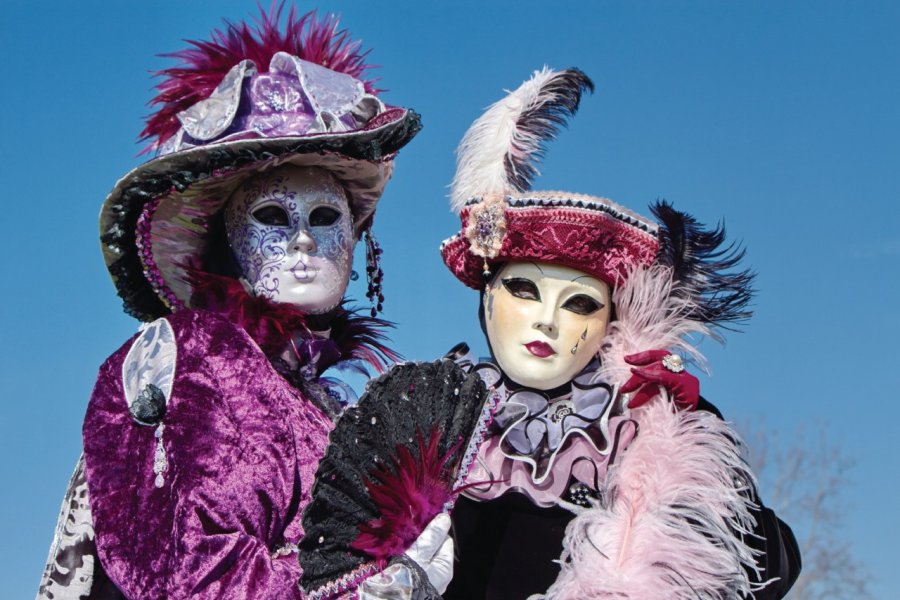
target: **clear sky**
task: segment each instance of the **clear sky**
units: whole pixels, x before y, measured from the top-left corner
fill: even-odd
[[[703,391],[731,420],[760,421],[779,432],[774,442],[789,444],[803,427],[819,428],[857,462],[848,488],[845,538],[871,572],[875,598],[898,598],[900,462],[900,373],[896,343],[900,333],[900,35],[900,9],[892,2],[559,2],[517,2],[322,2],[318,8],[343,14],[343,23],[372,50],[387,102],[416,108],[426,127],[401,156],[379,211],[376,230],[385,252],[386,317],[398,322],[394,346],[410,359],[434,359],[462,339],[484,351],[476,316],[476,293],[464,288],[443,269],[436,247],[459,226],[445,203],[458,140],[483,108],[542,66],[582,68],[598,85],[569,129],[551,146],[536,187],[604,195],[639,211],[660,197],[710,223],[725,218],[731,236],[747,245],[747,260],[759,273],[755,316],[742,334],[730,335],[726,348],[705,344],[714,374],[703,378]],[[0,45],[5,81],[0,99],[0,166],[4,188],[0,264],[3,276],[0,408],[0,516],[2,527],[0,597],[27,598],[36,592],[64,487],[80,451],[81,423],[98,365],[135,331],[137,323],[123,314],[103,265],[97,239],[97,210],[117,179],[138,163],[136,140],[151,92],[150,72],[172,63],[155,55],[180,49],[184,38],[203,38],[222,18],[241,19],[257,13],[253,2],[129,2],[1,0]],[[361,299],[365,288],[357,281],[352,292]]]

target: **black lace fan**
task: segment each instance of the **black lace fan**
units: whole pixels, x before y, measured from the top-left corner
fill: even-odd
[[[451,505],[458,491],[456,480],[474,434],[484,430],[486,387],[476,374],[469,374],[449,359],[434,362],[401,364],[369,383],[361,400],[343,414],[330,436],[329,446],[318,468],[311,501],[303,515],[304,537],[299,546],[299,559],[303,569],[301,587],[314,597],[330,597],[329,590],[337,594],[401,554],[418,536],[433,517]]]

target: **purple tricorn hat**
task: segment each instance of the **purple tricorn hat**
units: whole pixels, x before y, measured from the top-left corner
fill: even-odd
[[[191,271],[204,270],[214,219],[237,186],[254,174],[285,164],[322,167],[332,172],[347,190],[357,238],[371,225],[376,205],[390,176],[395,155],[421,128],[418,114],[408,109],[384,105],[370,81],[363,81],[365,56],[331,16],[318,21],[312,12],[298,18],[292,8],[283,32],[278,29],[281,8],[261,17],[255,26],[228,23],[224,31],[214,30],[211,41],[190,42],[192,48],[172,55],[184,64],[161,72],[165,79],[157,86],[160,93],[152,102],[162,107],[148,119],[143,135],[158,156],[122,177],[105,201],[100,216],[101,246],[107,266],[128,313],[146,322],[189,305],[192,294]]]

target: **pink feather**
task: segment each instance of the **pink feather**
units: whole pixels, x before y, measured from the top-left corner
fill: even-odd
[[[147,118],[145,127],[140,135],[141,141],[157,138],[147,150],[154,149],[174,135],[180,127],[177,114],[207,98],[233,66],[246,59],[252,60],[260,71],[264,72],[275,54],[282,51],[362,80],[366,90],[374,95],[380,91],[374,87],[375,80],[363,80],[366,71],[375,67],[364,62],[369,51],[361,51],[361,42],[350,38],[347,30],[339,30],[339,18],[329,13],[319,21],[314,10],[298,17],[295,7],[290,7],[283,29],[279,29],[284,3],[273,2],[268,12],[260,6],[260,16],[255,19],[255,28],[243,22],[237,23],[225,21],[225,28],[212,30],[209,41],[188,40],[188,49],[162,55],[182,61],[180,65],[159,71],[156,75],[164,78],[157,86],[158,94],[148,104],[161,107]]]
[[[631,375],[631,366],[623,358],[637,352],[655,349],[668,349],[682,355],[704,370],[706,365],[704,358],[691,342],[691,337],[715,336],[704,323],[684,318],[691,313],[692,305],[690,300],[672,293],[674,285],[671,268],[656,266],[636,268],[629,274],[624,283],[614,290],[613,299],[617,317],[610,325],[601,349],[602,367],[598,379],[616,384],[623,384]]]
[[[708,412],[683,413],[675,410],[666,397],[641,409],[639,434],[609,475],[604,504],[581,512],[567,527],[560,576],[545,597],[552,600],[576,599],[685,600],[705,599],[722,600],[748,596],[753,589],[745,569],[756,569],[753,552],[742,539],[753,531],[752,503],[747,496],[754,479],[742,458],[733,433],[725,422]]]
[[[389,464],[381,463],[365,483],[371,498],[378,508],[380,517],[361,525],[358,537],[351,543],[351,547],[369,554],[384,568],[391,558],[402,555],[421,533],[432,519],[444,510],[446,503],[454,498],[462,489],[454,490],[452,475],[447,472],[447,463],[460,448],[461,442],[456,443],[444,456],[439,455],[440,431],[432,430],[426,443],[422,433],[418,433],[418,457],[407,446],[399,445]]]
[[[742,446],[736,433],[724,422],[709,412],[678,412],[664,391],[651,402],[628,414],[638,422],[638,434],[608,473],[601,504],[581,511],[567,528],[559,578],[546,594],[548,600],[592,599],[641,600],[726,600],[748,595],[756,588],[750,583],[747,570],[757,570],[753,552],[743,540],[754,530],[749,491],[755,480],[742,455]],[[686,338],[712,335],[706,324],[685,318],[691,311],[690,300],[671,293],[674,285],[669,267],[637,268],[613,294],[618,318],[611,326],[602,349],[603,366],[597,377],[621,385],[632,374],[623,357],[642,350],[669,348],[704,366],[704,358]]]

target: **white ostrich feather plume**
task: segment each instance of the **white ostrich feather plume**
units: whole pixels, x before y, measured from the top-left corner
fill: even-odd
[[[451,186],[451,208],[458,213],[470,198],[524,191],[530,188],[531,182],[537,174],[536,164],[542,155],[544,142],[553,138],[569,117],[577,111],[583,90],[593,90],[593,83],[578,69],[556,71],[543,67],[517,89],[489,107],[470,127],[457,149],[457,171]]]

